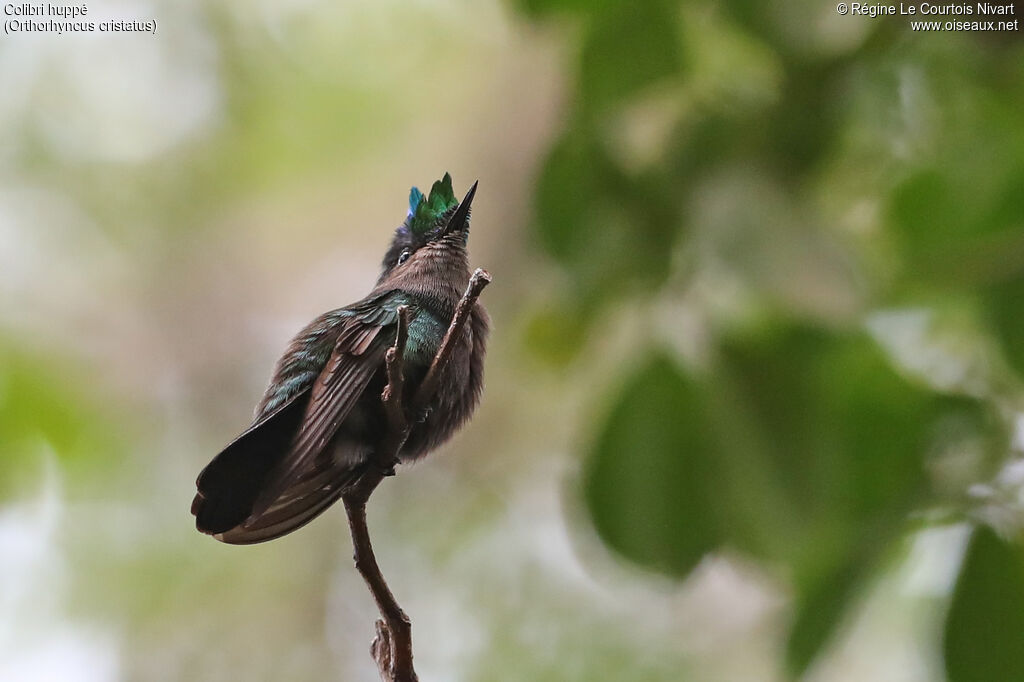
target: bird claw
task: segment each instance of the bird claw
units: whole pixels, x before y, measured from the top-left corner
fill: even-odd
[[[396,466],[399,462],[396,458],[387,464],[374,461],[374,465],[384,477],[396,476]]]

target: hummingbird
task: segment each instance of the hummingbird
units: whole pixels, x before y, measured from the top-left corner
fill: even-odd
[[[406,219],[395,231],[375,286],[364,299],[318,316],[295,336],[274,368],[269,385],[256,408],[253,423],[200,472],[192,508],[198,530],[228,544],[253,544],[278,538],[310,522],[340,498],[369,466],[379,466],[372,455],[389,427],[381,395],[386,384],[385,353],[395,343],[399,305],[408,307],[408,337],[402,361],[408,404],[432,362],[470,278],[467,249],[471,206],[478,183],[474,183],[461,202],[456,200],[448,173],[433,184],[428,196],[412,187]],[[414,416],[413,426],[398,458],[402,463],[419,459],[448,440],[472,415],[481,397],[489,317],[481,304],[476,302],[439,379],[438,389],[423,413]]]

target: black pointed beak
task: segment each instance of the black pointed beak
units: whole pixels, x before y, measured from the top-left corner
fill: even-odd
[[[444,231],[445,235],[455,231],[463,231],[468,232],[469,226],[469,217],[471,205],[479,182],[475,181],[454,213],[448,223]]]

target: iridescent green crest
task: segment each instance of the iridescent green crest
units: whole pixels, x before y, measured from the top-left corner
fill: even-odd
[[[442,179],[434,182],[429,193],[429,197],[425,197],[417,187],[411,187],[409,202],[408,225],[412,232],[416,234],[423,234],[436,226],[437,220],[458,203],[453,190],[451,176],[446,172]]]

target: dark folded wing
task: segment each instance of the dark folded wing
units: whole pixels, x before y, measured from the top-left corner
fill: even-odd
[[[245,528],[253,529],[262,524],[262,517],[282,508],[281,503],[286,500],[298,510],[305,509],[307,495],[296,496],[291,488],[309,483],[309,476],[325,476],[324,485],[334,492],[339,480],[345,479],[349,472],[344,466],[335,464],[331,457],[318,457],[329,445],[344,420],[361,396],[375,373],[382,367],[387,347],[393,342],[395,311],[375,309],[348,318],[340,332],[331,357],[311,388],[301,423],[287,453],[277,465],[253,506],[251,515],[245,522]],[[338,468],[335,477],[330,473]]]
[[[303,526],[329,507],[361,473],[359,453],[353,452],[338,460],[325,450],[383,362],[387,347],[393,342],[396,304],[385,294],[353,305],[341,322],[330,358],[315,381],[259,421],[215,457],[199,476],[193,508],[198,529],[230,544],[251,544],[273,539]]]

